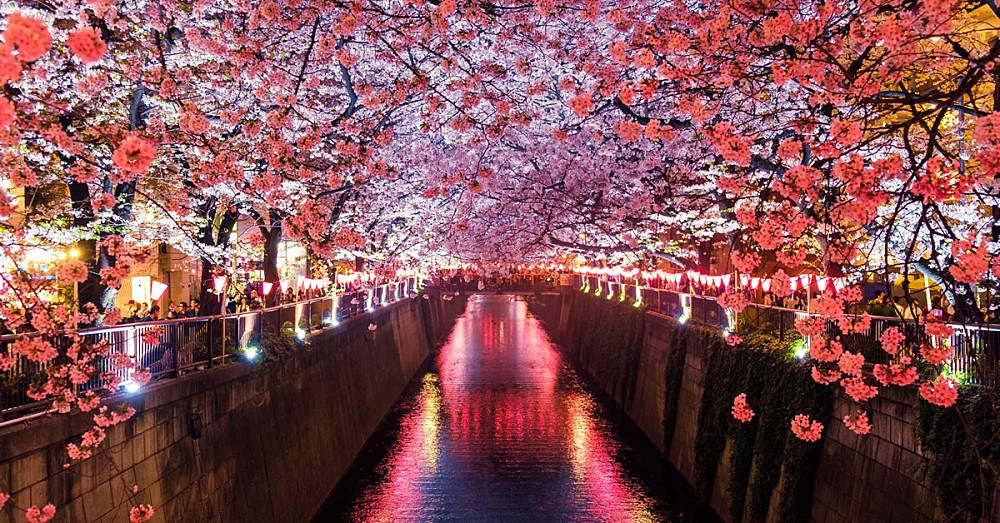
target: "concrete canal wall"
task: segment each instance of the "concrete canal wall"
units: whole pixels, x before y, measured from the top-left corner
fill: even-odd
[[[629,314],[626,306],[568,290],[560,295],[539,295],[534,298],[531,309],[544,320],[551,335],[575,359],[580,370],[638,426],[692,485],[699,485],[696,461],[697,422],[704,402],[714,399],[705,386],[711,344],[685,330],[698,328],[679,324],[674,319],[653,313]],[[871,405],[872,433],[862,438],[847,430],[839,420],[851,408],[849,399],[841,395],[833,397],[833,414],[819,443],[822,449],[805,494],[812,497],[797,521],[829,522],[882,521],[919,522],[940,519],[932,493],[919,480],[920,458],[915,436],[916,395],[914,390],[885,390]],[[731,442],[727,440],[705,500],[724,521],[734,522],[729,491]],[[774,488],[763,518],[744,513],[742,521],[783,521],[781,508],[782,476]],[[589,308],[591,317],[595,306],[601,310],[599,316],[585,320],[574,308]],[[723,399],[731,406],[732,397]]]
[[[441,337],[447,334],[465,307],[465,299],[442,300],[436,293],[429,299],[407,299],[314,335],[306,349],[266,364],[232,364],[149,385],[135,395],[119,398],[138,410],[133,419],[110,429],[102,453],[64,469],[67,443],[78,442],[81,434],[91,426],[89,415],[59,415],[0,430],[0,492],[10,492],[19,510],[0,510],[0,522],[24,521],[24,507],[54,503],[58,508],[55,522],[127,522],[132,486],[140,488],[131,498],[135,503],[151,503],[157,511],[153,521],[228,521],[309,522]]]

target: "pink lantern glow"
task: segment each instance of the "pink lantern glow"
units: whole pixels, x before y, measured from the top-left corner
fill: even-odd
[[[151,295],[152,300],[158,300],[162,296],[164,292],[168,287],[167,285],[161,282],[157,281],[153,281],[151,285]]]

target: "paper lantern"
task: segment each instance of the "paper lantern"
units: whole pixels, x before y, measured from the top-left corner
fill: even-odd
[[[799,281],[803,288],[809,286],[813,278],[812,275],[808,274],[804,274],[799,276]]]
[[[297,278],[297,283],[296,287],[299,289],[302,289],[305,283],[306,279],[304,276],[299,275]]]
[[[757,277],[751,277],[750,280],[750,286],[755,290],[759,288],[761,283],[761,278]]]
[[[262,282],[262,287],[263,295],[266,296],[270,293],[273,287],[273,283],[269,282]]]
[[[821,292],[825,292],[828,287],[830,283],[831,278],[823,276],[825,277],[818,277],[816,282],[818,287]]]
[[[769,292],[771,288],[772,283],[772,279],[768,278],[762,278],[760,282],[761,287],[764,292]]]
[[[794,291],[798,290],[799,283],[799,279],[797,278],[790,278],[789,282],[790,290],[794,292]]]
[[[746,274],[739,274],[739,279],[740,287],[745,289],[748,285],[750,281],[750,275]]]
[[[282,292],[287,292],[287,291],[289,284],[286,280],[279,280],[280,287]]]
[[[833,281],[834,286],[837,292],[839,292],[848,285],[847,284],[846,278],[834,278]]]
[[[722,276],[721,277],[722,285],[726,287],[729,287],[731,283],[732,279],[732,275],[730,274],[726,274]]]
[[[157,281],[153,281],[151,285],[151,296],[152,300],[158,300],[163,295],[164,291],[168,288],[167,284]]]
[[[217,294],[222,293],[225,287],[227,279],[226,276],[214,276],[213,281],[214,289]]]

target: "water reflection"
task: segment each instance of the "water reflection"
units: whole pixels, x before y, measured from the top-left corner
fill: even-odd
[[[397,408],[398,423],[376,438],[374,447],[338,489],[316,520],[387,521],[664,521],[667,508],[658,473],[642,469],[635,454],[606,419],[601,405],[587,392],[547,338],[538,321],[527,313],[525,303],[510,296],[475,296],[416,393],[406,398]]]

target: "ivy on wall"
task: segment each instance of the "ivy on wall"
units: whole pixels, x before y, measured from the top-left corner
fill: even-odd
[[[1000,403],[989,389],[970,385],[960,389],[958,402],[952,407],[944,408],[921,401],[918,414],[917,433],[925,459],[924,470],[925,481],[935,492],[940,507],[947,521],[965,523],[975,523],[997,517],[1000,507],[994,506],[1000,472]]]
[[[832,410],[832,390],[814,383],[805,367],[791,358],[791,346],[761,332],[749,335],[737,347],[727,347],[717,333],[713,333],[716,339],[708,342],[706,353],[707,364],[695,446],[696,490],[705,501],[709,499],[727,442],[730,447],[728,469],[725,486],[730,498],[729,510],[734,521],[758,522],[767,520],[773,494],[780,483],[778,521],[808,521],[812,502],[812,491],[821,450],[820,444],[802,442],[792,435],[789,428],[790,419],[797,413],[808,412],[823,417]],[[746,392],[758,415],[748,423],[737,422],[731,415],[733,397]]]
[[[570,349],[583,368],[602,389],[610,393],[620,406],[625,405],[633,391],[638,368],[645,323],[644,311],[632,306],[627,302],[621,302],[584,294],[575,294],[570,309],[569,324],[574,326],[567,341]]]
[[[670,342],[670,352],[664,374],[665,387],[664,394],[663,428],[664,448],[669,453],[675,431],[679,401],[688,345],[688,338],[685,334],[685,330],[680,328],[678,322],[670,321],[665,323],[671,330],[666,337]]]

